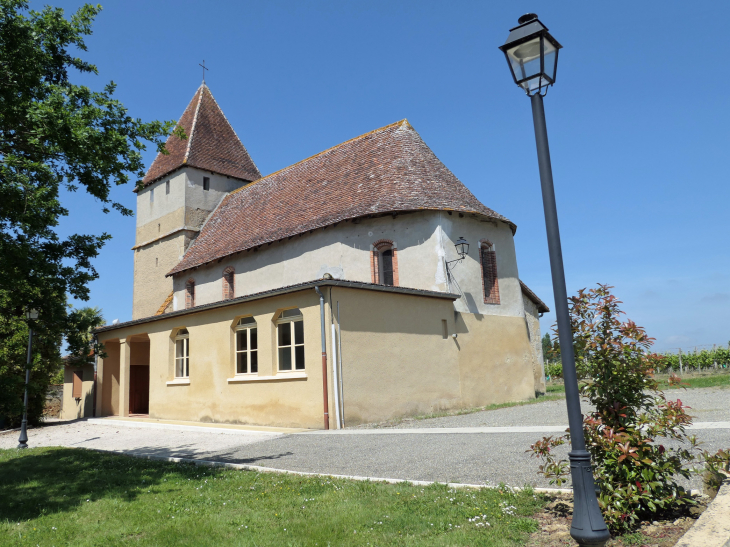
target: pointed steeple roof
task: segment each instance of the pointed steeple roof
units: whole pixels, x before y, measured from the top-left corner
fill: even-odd
[[[190,166],[247,181],[252,181],[261,178],[261,174],[204,82],[198,89],[178,122],[188,136],[187,140],[182,140],[171,134],[166,143],[167,155],[158,154],[142,181],[145,186],[183,166]]]

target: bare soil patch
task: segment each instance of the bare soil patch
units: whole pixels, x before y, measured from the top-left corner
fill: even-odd
[[[666,515],[658,520],[642,523],[634,532],[611,538],[607,544],[608,547],[673,547],[706,508],[711,500],[705,496],[699,496],[695,498],[699,505],[684,509],[680,512]],[[558,494],[548,496],[550,502],[539,512],[534,515],[539,527],[538,531],[532,534],[528,543],[528,547],[575,547],[575,542],[570,536],[570,524],[572,516],[573,503],[571,495]]]

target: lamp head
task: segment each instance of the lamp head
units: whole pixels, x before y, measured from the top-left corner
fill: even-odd
[[[499,48],[505,55],[515,83],[524,89],[528,95],[532,95],[554,84],[557,70],[558,52],[562,47],[550,34],[547,28],[539,20],[536,14],[530,13],[524,15],[518,19],[519,26],[512,28],[506,42]]]
[[[463,237],[459,237],[459,239],[455,242],[455,246],[457,253],[460,257],[462,259],[468,254],[469,244]]]
[[[30,320],[34,320],[38,319],[39,314],[37,310],[33,309],[26,311],[26,318]]]

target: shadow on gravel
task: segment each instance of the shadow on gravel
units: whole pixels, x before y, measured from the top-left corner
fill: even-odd
[[[143,456],[157,458],[179,458],[201,460],[250,465],[256,465],[264,462],[284,458],[295,454],[291,451],[269,454],[264,453],[259,455],[248,457],[241,457],[240,448],[235,448],[225,451],[202,450],[195,445],[180,445],[176,447],[140,447],[127,450],[119,450],[120,453],[137,456]]]

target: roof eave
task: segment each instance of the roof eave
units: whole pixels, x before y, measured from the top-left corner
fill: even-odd
[[[106,325],[93,330],[95,334],[112,331],[118,329],[156,321],[173,317],[177,317],[262,299],[312,289],[316,286],[321,287],[341,287],[426,297],[444,299],[454,301],[461,297],[457,294],[401,287],[388,286],[347,280],[331,280],[319,279],[252,294],[233,299],[220,301],[160,315],[151,316],[113,325]]]
[[[535,304],[539,313],[546,313],[550,312],[549,307],[521,280],[519,280],[520,286],[523,293],[526,296]]]
[[[191,167],[202,171],[206,171],[215,174],[228,177],[232,179],[238,180],[249,183],[258,179],[252,178],[254,179],[245,178],[227,173],[224,173],[210,168],[197,166],[193,164],[185,163],[169,170],[146,183],[143,183],[142,188],[143,189],[169,176],[173,173],[187,167]],[[139,188],[135,187],[132,192],[138,192]]]
[[[323,229],[340,223],[354,220],[360,218],[366,218],[374,216],[384,216],[417,212],[422,211],[439,211],[456,212],[464,214],[471,214],[481,216],[495,222],[502,222],[509,226],[513,236],[516,232],[516,225],[507,219],[483,213],[478,211],[447,208],[419,208],[415,209],[394,210],[375,213],[371,215],[360,215],[333,220],[323,224],[307,228],[302,231],[268,240],[261,241],[247,247],[240,248],[212,258],[203,262],[177,270],[177,266],[164,275],[169,277],[201,267],[226,258],[235,254],[259,247],[263,245],[271,244],[315,230]],[[197,241],[197,238],[193,243],[186,251],[186,253],[190,250]]]

